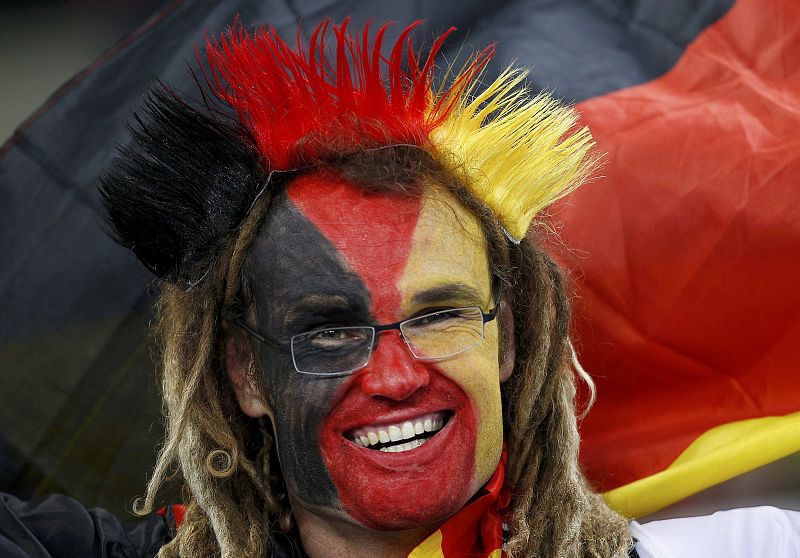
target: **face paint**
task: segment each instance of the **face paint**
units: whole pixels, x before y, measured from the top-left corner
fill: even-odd
[[[246,266],[256,308],[258,329],[275,340],[286,340],[292,336],[348,317],[364,323],[370,319],[368,294],[363,282],[345,264],[328,240],[307,220],[287,198],[283,197],[269,213],[253,244]],[[319,428],[328,411],[336,389],[346,378],[320,378],[295,372],[288,345],[281,349],[263,343],[260,362],[277,440],[283,475],[289,492],[306,502],[327,508],[340,506],[335,488],[320,455],[318,445]]]
[[[296,373],[289,354],[265,346],[262,358],[284,476],[294,502],[376,529],[410,529],[438,522],[460,509],[492,474],[501,453],[502,435],[496,322],[489,322],[483,342],[474,349],[440,362],[415,361],[396,330],[381,333],[369,364],[348,377],[322,378]],[[367,194],[331,175],[298,178],[267,218],[247,261],[259,317],[259,330],[280,339],[321,327],[393,322],[442,308],[477,305],[487,310],[492,306],[490,275],[478,220],[443,194],[418,198],[381,194]],[[355,443],[363,436],[365,440],[412,436],[414,449],[387,453]]]

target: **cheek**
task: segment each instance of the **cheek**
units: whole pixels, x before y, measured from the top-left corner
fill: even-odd
[[[489,322],[486,326],[484,341],[476,348],[463,354],[460,358],[439,363],[443,373],[464,391],[474,410],[476,423],[475,480],[478,485],[482,485],[495,470],[502,451],[503,431],[502,405],[500,392],[498,352],[498,332],[495,322]]]
[[[274,426],[281,466],[287,488],[296,498],[311,504],[329,506],[337,504],[338,496],[319,452],[318,436],[321,426],[330,409],[331,399],[339,384],[335,379],[320,380],[310,376],[303,376],[294,371],[290,362],[279,359],[269,361],[277,364],[266,372],[267,390],[269,394],[269,403],[274,419]]]

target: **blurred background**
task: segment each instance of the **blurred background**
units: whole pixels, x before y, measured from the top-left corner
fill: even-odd
[[[3,84],[0,88],[0,145],[9,139],[15,128],[42,105],[62,85],[91,64],[125,35],[142,25],[165,4],[167,0],[139,0],[133,1],[111,0],[7,0],[0,3],[0,35],[3,39],[0,49],[0,67],[3,77]]]

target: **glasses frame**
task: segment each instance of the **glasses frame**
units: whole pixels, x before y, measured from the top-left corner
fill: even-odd
[[[485,324],[494,320],[497,315],[497,305],[487,312],[478,306],[467,306],[463,307],[449,308],[424,314],[389,324],[373,324],[361,326],[341,326],[318,329],[294,335],[288,341],[279,341],[268,338],[254,329],[240,317],[234,319],[252,338],[276,348],[282,348],[289,345],[293,365],[297,373],[321,377],[339,377],[349,375],[367,366],[376,347],[378,334],[387,331],[397,330],[413,358],[422,361],[439,361],[451,358],[477,347],[485,339]],[[300,370],[295,359],[294,343],[296,339],[315,333],[334,329],[339,330],[357,329],[362,330],[371,330],[371,338],[368,345],[369,350],[363,364],[348,370],[334,373],[322,372],[313,372]],[[412,345],[403,332],[403,326],[419,319],[457,310],[476,310],[480,312],[481,318],[481,338],[475,344],[448,355],[434,358],[419,356],[415,353]]]

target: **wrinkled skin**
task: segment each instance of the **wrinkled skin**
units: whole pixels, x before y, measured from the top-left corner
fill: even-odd
[[[377,530],[405,530],[438,523],[461,508],[495,471],[502,449],[500,382],[503,378],[498,361],[498,320],[487,323],[482,344],[450,359],[432,362],[415,360],[396,330],[380,333],[369,365],[348,376],[325,378],[296,373],[288,346],[261,345],[260,365],[267,401],[259,401],[233,382],[243,411],[252,416],[269,415],[275,429],[281,466],[294,507],[302,506],[321,516],[329,516]],[[292,335],[328,326],[386,324],[444,308],[479,305],[485,312],[494,306],[484,240],[477,220],[448,195],[430,188],[422,197],[406,197],[395,194],[368,194],[331,174],[303,176],[294,182],[272,208],[252,245],[245,271],[253,293],[258,330],[279,341],[288,340]],[[354,444],[351,430],[370,425],[396,423],[435,411],[444,411],[449,419],[444,428],[415,450],[388,454]]]

